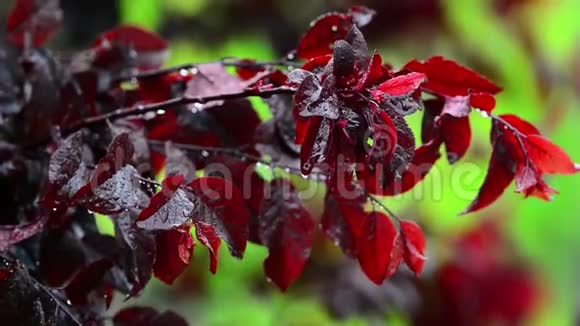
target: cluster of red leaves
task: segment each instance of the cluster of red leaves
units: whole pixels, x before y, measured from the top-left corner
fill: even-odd
[[[58,298],[50,304],[40,301],[33,306],[43,316],[97,323],[109,306],[115,290],[130,296],[138,295],[153,276],[171,284],[187,269],[195,248],[194,236],[210,252],[210,272],[217,272],[219,248],[223,239],[233,257],[242,258],[248,241],[267,246],[269,254],[264,263],[265,275],[284,291],[300,276],[311,252],[318,224],[289,180],[277,174],[279,168],[323,179],[327,188],[320,228],[348,256],[357,259],[367,278],[380,285],[404,263],[418,275],[424,264],[425,237],[416,223],[399,219],[370,194],[391,196],[408,191],[421,181],[439,158],[439,148],[444,143],[451,164],[464,155],[471,139],[468,117],[472,107],[491,114],[499,87],[478,74],[442,57],[410,62],[398,71],[383,63],[380,54],[370,52],[359,28],[369,23],[374,11],[356,6],[343,13],[329,13],[315,20],[298,44],[294,57],[305,60],[300,68],[289,71],[277,69],[275,64],[244,60],[237,62],[239,76],[228,74],[222,62],[159,70],[167,53],[167,43],[159,36],[136,27],[121,26],[102,33],[89,48],[64,63],[40,48],[57,29],[61,14],[57,1],[18,0],[8,22],[9,44],[0,68],[0,94],[6,94],[0,103],[3,166],[2,193],[8,211],[0,226],[0,249],[11,263],[33,262],[4,277],[37,290],[50,288],[73,303],[69,310]],[[492,139],[494,150],[489,174],[478,198],[467,211],[474,211],[492,203],[514,178],[519,192],[544,198],[555,192],[542,181],[543,174],[576,172],[576,167],[561,149],[539,135],[535,128],[514,116],[494,117]],[[112,321],[119,325],[130,325],[133,318],[152,325],[180,319],[171,313],[160,314],[148,308],[135,308],[119,312]],[[414,136],[404,117],[423,109],[423,92],[436,98],[426,101],[421,146],[416,147]],[[261,121],[245,96],[264,96],[274,119]],[[101,234],[95,226],[94,213],[107,214],[116,227],[114,236]],[[276,177],[267,182],[255,170],[258,163],[270,165]],[[152,179],[164,166],[166,177],[160,185]]]

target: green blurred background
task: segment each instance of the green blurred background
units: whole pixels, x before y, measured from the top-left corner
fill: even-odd
[[[73,49],[87,47],[97,33],[118,23],[131,23],[157,32],[170,40],[171,56],[166,65],[207,61],[226,56],[246,57],[267,60],[281,57],[294,46],[311,19],[330,10],[344,10],[352,4],[362,4],[378,10],[378,14],[373,23],[364,30],[371,48],[377,48],[385,60],[397,67],[412,59],[441,54],[480,71],[505,88],[498,98],[497,113],[515,113],[538,125],[542,131],[580,162],[580,147],[578,143],[580,116],[580,0],[410,0],[406,1],[286,0],[119,0],[87,1],[63,0],[65,27],[53,44],[55,48]],[[471,117],[474,139],[467,157],[452,167],[440,159],[436,170],[441,177],[428,178],[418,191],[385,201],[401,216],[417,220],[428,233],[428,265],[424,277],[454,251],[452,240],[484,221],[492,221],[511,243],[508,260],[514,263],[523,263],[542,285],[542,303],[526,319],[526,325],[576,325],[579,307],[580,271],[580,176],[550,178],[549,183],[562,193],[549,203],[533,199],[524,200],[510,188],[498,202],[481,213],[458,217],[457,213],[467,206],[481,184],[490,152],[489,139],[490,120],[475,115]],[[323,282],[325,271],[331,267],[356,270],[331,244],[319,241],[303,277],[284,295],[263,279],[262,262],[267,254],[266,248],[250,245],[243,261],[234,260],[222,249],[217,275],[207,272],[208,259],[204,248],[197,246],[190,269],[171,287],[154,280],[141,298],[124,303],[120,298],[116,306],[139,303],[177,311],[189,319],[192,325],[360,325],[373,324],[404,325],[411,324],[405,301],[420,301],[421,297],[413,287],[423,279],[409,281],[396,278],[384,286],[388,295],[375,297],[371,305],[365,301],[344,304],[357,304],[361,307],[342,314],[329,307],[329,301],[352,298],[330,291],[331,281]],[[256,108],[265,120],[270,116],[261,100],[254,100]],[[418,133],[420,113],[408,120]],[[373,296],[372,284],[359,285],[368,296]],[[376,307],[373,314],[365,314],[365,304]],[[10,6],[10,1],[2,1],[0,8],[4,13]],[[102,229],[107,232],[107,217],[101,217]]]

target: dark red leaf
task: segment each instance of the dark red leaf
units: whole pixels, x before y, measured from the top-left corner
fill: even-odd
[[[513,127],[525,135],[540,134],[540,132],[535,126],[528,122],[524,120],[523,120],[517,116],[512,114],[506,114],[504,115],[500,115],[499,117]]]
[[[400,224],[402,235],[403,233],[404,245],[404,260],[406,265],[418,276],[421,272],[426,259],[424,255],[425,243],[426,243],[425,238],[421,229],[415,222],[404,220]]]
[[[210,257],[210,270],[212,274],[216,274],[217,269],[219,248],[221,243],[220,239],[213,225],[208,224],[200,221],[196,223],[196,236],[199,242],[208,248],[209,253]]]
[[[248,230],[249,216],[243,195],[237,187],[229,181],[222,178],[212,177],[206,177],[193,180],[187,187],[196,197],[195,209],[193,211],[193,222],[197,227],[199,223],[203,223],[213,226],[219,237],[225,240],[231,253],[234,257],[241,258],[245,250],[248,237]]]
[[[340,13],[330,13],[319,17],[311,23],[310,29],[302,36],[298,45],[296,54],[299,58],[306,59],[310,59],[332,53],[331,47],[336,40],[343,39],[345,38],[348,31],[353,25],[352,15]]]
[[[421,134],[423,143],[433,141],[437,143],[444,142],[447,150],[447,158],[450,164],[454,163],[465,155],[469,147],[471,139],[471,130],[469,121],[467,116],[457,117],[450,114],[445,114],[444,109],[448,102],[448,100],[439,99],[425,100],[425,111],[423,117]]]
[[[58,230],[51,230],[44,234],[40,243],[39,273],[46,285],[55,288],[61,288],[68,284],[76,274],[86,263],[86,259],[82,242],[75,237],[69,232],[65,232]]]
[[[155,276],[159,279],[168,284],[173,284],[176,278],[183,273],[189,264],[193,255],[194,243],[189,230],[181,230],[173,230],[161,231],[155,235],[157,255],[153,268]]]
[[[358,246],[358,261],[363,271],[371,281],[378,285],[382,284],[386,278],[392,275],[398,268],[403,257],[403,245],[396,229],[388,216],[378,212],[372,212],[366,216],[362,229],[360,239]]]
[[[314,234],[316,226],[309,213],[303,205],[293,186],[286,179],[276,178],[270,184],[270,194],[263,199],[260,217],[262,243],[269,248],[269,255],[264,262],[264,269],[266,274],[282,291],[286,291],[292,282],[299,277],[310,254],[314,239]]]
[[[534,134],[529,134],[525,142],[525,145],[529,159],[536,169],[547,174],[573,174],[579,171],[567,153],[560,147],[542,136]]]
[[[358,83],[357,88],[361,90],[369,88],[382,78],[384,74],[382,63],[382,58],[378,53],[374,53],[368,68],[364,73]]]
[[[187,326],[188,324],[182,317],[171,311],[167,311],[160,313],[153,308],[141,306],[134,306],[132,307],[124,308],[115,314],[113,321],[114,326]]]
[[[390,79],[384,82],[377,87],[377,90],[389,96],[400,96],[409,94],[415,92],[425,80],[426,76],[422,73],[413,72],[403,75],[398,76]]]
[[[60,9],[58,0],[16,0],[13,8],[7,22],[7,31],[9,34],[10,40],[20,47],[24,47],[26,42],[26,38],[30,37],[30,46],[37,47],[41,46],[55,33],[59,26],[62,19],[62,10]]]
[[[464,96],[468,95],[470,90],[474,92],[483,92],[491,94],[496,94],[502,89],[476,72],[458,64],[451,60],[446,59],[440,56],[436,56],[428,59],[424,62],[414,60],[406,64],[403,68],[424,73],[427,77],[427,82],[422,86],[427,90],[441,96]]]
[[[87,297],[89,293],[97,289],[100,285],[107,272],[112,266],[112,262],[107,259],[101,259],[87,265],[77,273],[74,278],[65,289],[66,296],[74,305],[85,305],[89,303]]]
[[[324,207],[324,212],[321,219],[321,225],[324,232],[330,240],[340,247],[345,254],[351,257],[356,257],[361,230],[366,217],[364,206],[367,199],[359,188],[352,189],[348,186],[342,191],[328,192],[326,196]]]
[[[260,66],[256,66],[256,60],[252,59],[243,59],[238,61],[238,65],[235,67],[236,73],[241,79],[245,80],[249,80],[253,78],[258,74],[266,70],[265,68]]]
[[[192,213],[195,207],[185,191],[179,188],[183,182],[184,178],[183,175],[170,176],[163,180],[161,190],[152,197],[147,207],[140,212],[137,224],[139,227],[151,230],[166,230],[181,226],[191,219]]]
[[[161,75],[162,76],[154,76],[140,79],[138,92],[142,100],[145,102],[153,103],[168,100],[175,96],[177,92],[174,90],[180,87],[184,87],[185,83],[195,76],[188,72],[186,73],[182,72],[173,72]]]
[[[152,234],[135,226],[136,217],[134,213],[128,212],[124,212],[114,216],[115,228],[115,237],[119,246],[115,255],[117,258],[117,263],[122,269],[128,282],[131,287],[129,292],[133,297],[139,294],[150,280],[153,272],[153,266],[157,256],[155,239]]]
[[[46,217],[41,217],[31,222],[18,225],[0,225],[0,252],[3,252],[7,250],[13,245],[19,242],[27,239],[33,236],[42,231],[45,225],[46,221]]]
[[[472,93],[470,96],[470,103],[472,107],[477,108],[485,112],[489,113],[494,109],[496,105],[496,101],[493,95],[492,95],[488,93]]]
[[[325,55],[324,55],[312,58],[305,63],[301,68],[302,70],[309,71],[315,73],[319,72],[321,69],[325,68],[328,63],[329,63],[333,56],[332,54],[327,54]],[[289,75],[290,76],[296,69],[292,71],[291,71]],[[300,82],[303,80],[299,80]]]
[[[463,157],[466,153],[469,147],[471,140],[471,129],[468,117],[457,118],[449,115],[445,115],[440,118],[440,129],[441,137],[445,144],[447,155],[447,159],[451,165]]]
[[[108,56],[112,52],[120,48],[132,51],[136,54],[135,60],[137,65],[143,69],[155,69],[160,67],[165,60],[168,54],[168,45],[166,41],[159,36],[151,32],[145,30],[139,27],[126,25],[116,27],[100,35],[95,41],[91,47],[97,52],[96,62],[102,61],[104,57]]]
[[[483,184],[480,189],[477,198],[460,214],[465,214],[479,210],[488,206],[496,200],[504,192],[507,187],[514,179],[515,175],[515,171],[509,167],[510,163],[506,161],[501,153],[502,149],[497,147],[493,149],[488,170]]]

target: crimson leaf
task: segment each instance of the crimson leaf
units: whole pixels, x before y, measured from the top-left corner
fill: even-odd
[[[159,232],[155,235],[157,255],[153,268],[155,276],[159,279],[168,284],[172,284],[177,277],[186,269],[189,264],[193,254],[194,244],[192,237],[188,229],[184,230],[168,230]]]
[[[398,268],[403,257],[403,245],[398,233],[393,224],[388,216],[379,212],[372,212],[367,215],[362,228],[357,257],[360,265],[363,271],[371,281],[378,285],[382,284],[386,278],[390,277]]]
[[[423,255],[425,246],[425,239],[421,228],[415,223],[411,221],[403,220],[400,223],[401,232],[404,240],[404,260],[406,265],[418,276],[421,272],[426,259]]]
[[[424,73],[427,77],[427,82],[422,86],[427,90],[441,96],[464,96],[468,95],[469,91],[496,94],[502,89],[476,72],[458,64],[451,60],[446,59],[440,56],[436,56],[428,59],[424,62],[414,60],[406,64],[404,68],[413,71]]]

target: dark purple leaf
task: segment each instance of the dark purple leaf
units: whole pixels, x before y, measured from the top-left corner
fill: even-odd
[[[83,267],[75,276],[65,289],[66,296],[74,305],[85,305],[89,303],[88,295],[99,288],[107,272],[112,266],[112,262],[107,259],[103,259],[91,263]]]
[[[364,208],[367,199],[359,188],[354,188],[346,186],[344,190],[350,192],[347,194],[340,191],[327,193],[324,206],[324,212],[321,219],[322,228],[328,238],[341,248],[344,253],[351,257],[356,257],[358,246],[358,241],[360,241],[360,234],[366,215]]]
[[[297,193],[292,185],[287,180],[278,178],[273,180],[270,184],[271,193],[265,197],[262,204],[260,218],[262,243],[269,248],[269,255],[264,262],[265,273],[282,291],[286,291],[292,282],[299,277],[310,254],[314,239],[315,225],[310,214],[303,205]]]
[[[120,266],[131,287],[130,294],[134,296],[139,294],[149,281],[153,272],[153,268],[157,253],[155,239],[151,234],[136,227],[136,216],[129,212],[124,212],[114,217],[115,227],[115,236],[120,249],[117,253],[117,257]]]

